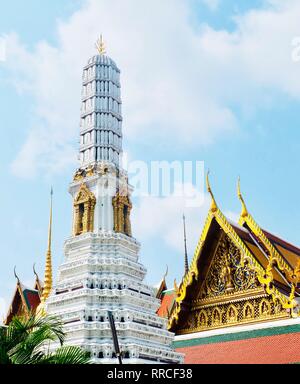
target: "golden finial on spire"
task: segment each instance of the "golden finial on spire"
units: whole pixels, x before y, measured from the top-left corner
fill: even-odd
[[[211,188],[209,178],[210,171],[208,171],[207,174],[206,178],[207,190],[208,192],[211,196],[212,200],[210,210],[213,212],[217,211],[218,208],[212,191]]]
[[[101,34],[99,39],[97,41],[95,45],[97,50],[100,55],[104,55],[106,52],[105,45],[104,43],[102,34]]]
[[[41,302],[44,303],[49,296],[50,292],[52,288],[52,256],[51,252],[52,238],[52,226],[53,204],[53,188],[51,188],[50,201],[50,217],[49,221],[48,240],[48,244],[46,258],[45,274],[44,281],[44,287]]]
[[[248,211],[246,205],[242,196],[240,185],[240,176],[238,179],[237,187],[237,191],[238,197],[242,204],[242,208],[241,217],[243,217],[243,218],[247,216],[248,216]]]

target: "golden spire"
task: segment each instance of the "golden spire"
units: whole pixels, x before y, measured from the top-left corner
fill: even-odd
[[[51,252],[52,238],[52,231],[53,199],[53,190],[51,187],[50,202],[50,217],[49,221],[48,240],[48,244],[46,258],[45,274],[44,281],[44,287],[41,302],[44,303],[49,296],[50,292],[52,288],[52,256]]]
[[[243,218],[248,216],[248,211],[245,203],[241,193],[240,182],[240,176],[238,179],[237,187],[237,191],[238,197],[242,204],[242,208],[241,217]]]
[[[106,52],[105,45],[104,43],[102,34],[101,34],[99,39],[97,41],[95,45],[97,50],[100,55],[104,55]]]
[[[185,257],[184,261],[185,263],[184,268],[185,266],[185,276],[188,273],[189,269],[188,255],[187,250],[187,245],[186,228],[186,223],[185,214],[183,214],[183,223],[184,239],[184,243]]]
[[[213,212],[217,211],[218,208],[212,191],[211,188],[209,179],[209,175],[210,171],[208,171],[207,174],[206,178],[207,190],[208,192],[211,196],[212,200],[210,210]]]

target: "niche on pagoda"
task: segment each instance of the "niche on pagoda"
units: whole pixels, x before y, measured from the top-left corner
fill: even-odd
[[[132,208],[132,205],[128,195],[124,195],[119,192],[118,192],[116,196],[113,198],[112,204],[113,202],[114,218],[114,231],[117,232],[125,234],[129,236],[131,236],[132,235],[131,228],[130,213]]]
[[[82,184],[78,193],[75,198],[74,203],[74,221],[73,228],[74,236],[77,236],[81,234],[93,231],[94,227],[94,212],[96,203],[96,199],[94,195],[88,188],[86,184]]]

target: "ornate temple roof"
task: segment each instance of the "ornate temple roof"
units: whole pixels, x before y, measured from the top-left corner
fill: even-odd
[[[171,312],[176,298],[176,294],[174,289],[169,289],[171,290],[165,289],[167,290],[162,291],[160,296],[161,304],[157,312],[157,314],[161,317],[165,318],[169,318]]]
[[[264,234],[281,255],[287,261],[291,267],[295,267],[296,266],[300,256],[300,248],[299,248],[276,236],[264,230],[263,229]]]
[[[228,303],[247,295],[243,291],[224,293],[217,298],[206,300],[200,294],[200,289],[206,280],[218,248],[224,239],[240,254],[239,268],[255,273],[255,278],[257,290],[248,290],[249,295],[255,292],[260,298],[270,296],[270,302],[279,303],[283,317],[290,313],[290,317],[298,316],[299,310],[296,298],[300,295],[299,285],[300,277],[300,252],[299,248],[260,228],[248,211],[240,191],[240,187],[238,183],[238,195],[242,203],[242,212],[238,223],[234,223],[226,218],[220,210],[214,197],[207,176],[207,187],[212,199],[211,206],[191,264],[188,271],[184,276],[179,286],[175,285],[174,291],[176,296],[169,319],[169,328],[176,332],[177,322],[183,323],[183,317],[192,310],[197,310],[205,302],[210,303],[224,300]],[[162,304],[158,314],[165,314],[167,308],[170,303],[170,298],[166,299],[163,293],[161,294]],[[222,259],[221,271],[228,274],[229,266],[226,259]],[[246,321],[243,315],[239,314],[239,321]],[[224,275],[216,279],[224,279]],[[272,316],[276,317],[275,312]],[[231,324],[223,324],[223,326]]]
[[[27,315],[31,312],[35,312],[40,303],[40,295],[38,290],[29,288],[25,286],[18,280],[14,295],[6,318],[4,324],[8,325],[14,316],[19,315]]]
[[[31,313],[34,313],[42,309],[49,294],[52,288],[52,256],[51,252],[52,236],[52,230],[53,200],[52,202],[53,194],[53,190],[51,187],[50,200],[50,213],[49,218],[48,241],[45,270],[45,283],[41,281],[35,269],[35,264],[33,267],[33,272],[35,276],[35,281],[32,289],[23,285],[16,273],[16,267],[14,270],[15,277],[17,280],[17,285],[15,291],[6,319],[4,320],[4,324],[8,325],[14,316],[21,315],[27,316]]]
[[[23,290],[23,292],[24,298],[27,305],[28,310],[33,311],[36,309],[40,302],[40,298],[38,290],[28,289],[27,288]]]

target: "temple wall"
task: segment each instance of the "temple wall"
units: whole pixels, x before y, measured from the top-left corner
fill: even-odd
[[[173,342],[177,352],[186,354],[184,364],[277,364],[300,363],[300,324],[289,324],[291,325],[267,327],[260,329],[256,329],[240,332],[225,333],[207,337],[193,338]]]

